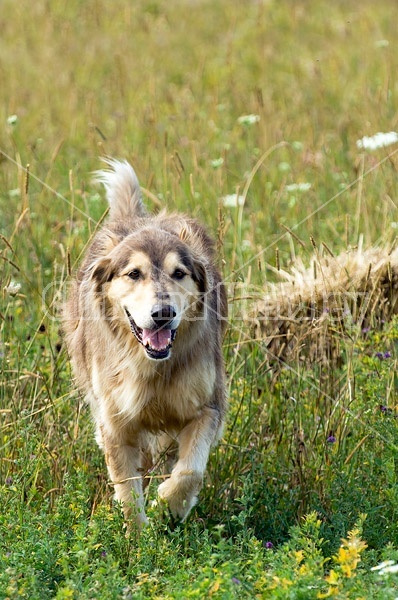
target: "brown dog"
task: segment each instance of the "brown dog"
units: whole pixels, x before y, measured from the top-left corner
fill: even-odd
[[[98,444],[104,451],[110,477],[127,518],[134,515],[139,526],[146,522],[143,492],[143,477],[162,451],[167,458],[166,469],[171,474],[158,488],[159,497],[167,502],[173,516],[184,520],[197,501],[211,446],[221,435],[226,407],[224,370],[221,346],[227,312],[226,294],[214,261],[213,243],[199,222],[181,215],[148,215],[142,203],[140,189],[134,170],[126,161],[106,160],[109,169],[98,172],[98,178],[105,186],[110,207],[108,221],[95,237],[80,269],[64,310],[63,319],[67,344],[77,382],[90,404],[95,424]]]

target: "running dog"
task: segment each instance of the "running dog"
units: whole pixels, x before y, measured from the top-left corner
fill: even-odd
[[[143,204],[139,184],[133,168],[126,162],[106,158],[107,168],[97,173],[97,178],[105,187],[110,212],[105,225],[95,236],[74,282],[63,311],[63,322],[67,346],[77,384],[89,403],[95,424],[97,442],[104,452],[110,478],[115,490],[115,498],[121,503],[127,522],[136,521],[139,528],[146,523],[143,489],[147,474],[161,454],[165,457],[165,469],[169,475],[158,487],[159,497],[166,502],[173,517],[184,520],[197,501],[211,447],[221,436],[226,409],[225,376],[221,345],[227,317],[227,299],[220,275],[215,265],[214,244],[202,226],[195,220],[179,214],[148,214]]]

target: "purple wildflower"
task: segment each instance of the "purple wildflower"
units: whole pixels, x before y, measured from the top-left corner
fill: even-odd
[[[388,412],[388,408],[386,406],[382,405],[380,405],[379,408],[381,412],[386,413]]]
[[[336,437],[333,435],[329,435],[326,441],[328,441],[326,442],[332,444],[336,442]]]
[[[273,547],[273,543],[269,541],[268,540],[265,544],[265,548],[268,549],[272,549]]]
[[[5,484],[8,486],[12,485],[13,481],[13,478],[11,477],[7,477],[5,481]]]
[[[378,352],[374,355],[381,360],[391,358],[392,355],[391,354],[389,351],[387,351],[383,353],[382,352]]]
[[[241,581],[237,578],[236,577],[232,577],[232,582],[237,585],[241,585]]]
[[[101,553],[101,557],[105,558],[107,555],[107,553],[104,549]]]
[[[370,327],[365,327],[362,329],[362,333],[368,333],[370,331]]]

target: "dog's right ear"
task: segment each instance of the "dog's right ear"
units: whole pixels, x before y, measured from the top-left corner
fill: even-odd
[[[91,277],[96,283],[98,288],[107,282],[111,281],[114,275],[114,269],[112,259],[108,257],[106,257],[97,261],[92,268]]]

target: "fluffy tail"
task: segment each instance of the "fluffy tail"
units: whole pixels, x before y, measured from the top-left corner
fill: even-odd
[[[125,220],[135,216],[139,217],[145,215],[146,211],[142,201],[141,191],[137,177],[134,170],[127,161],[120,161],[110,158],[104,158],[103,161],[108,165],[109,169],[100,170],[95,173],[95,181],[104,185],[108,202],[110,207],[110,216],[111,220]]]

